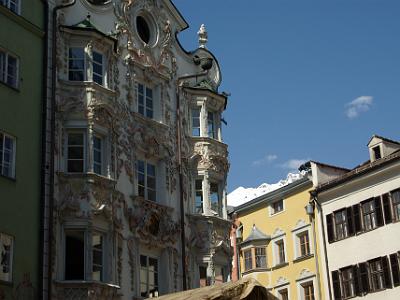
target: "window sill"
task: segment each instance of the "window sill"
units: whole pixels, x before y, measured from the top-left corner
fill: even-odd
[[[273,270],[282,268],[288,266],[289,264],[288,262],[284,262],[279,264],[278,264],[272,267],[271,269]]]
[[[134,117],[138,120],[146,123],[150,125],[153,124],[157,126],[161,126],[167,128],[169,128],[169,126],[163,123],[152,118],[151,118],[144,116],[138,112],[136,111],[133,112]]]
[[[8,180],[12,182],[16,182],[16,180],[17,182],[16,177],[11,177],[0,174],[0,178],[5,178],[3,179]]]
[[[22,91],[18,88],[20,87],[15,87],[6,83],[2,81],[0,81],[0,84],[18,93],[19,93]]]
[[[283,210],[280,211],[275,213],[270,213],[269,217],[270,215],[270,217],[274,217],[281,214],[285,212],[284,208]]]
[[[292,262],[295,263],[306,260],[315,256],[314,255],[313,253],[305,255],[295,258],[297,259],[292,260],[294,261]]]
[[[271,268],[256,268],[254,269],[247,270],[243,272],[242,271],[242,275],[245,275],[253,273],[262,272],[266,272],[271,271]]]
[[[62,171],[58,172],[57,173],[57,174],[68,178],[86,178],[89,183],[92,183],[96,181],[101,181],[114,182],[115,184],[116,180],[115,179],[110,177],[106,177],[106,176],[91,172],[79,173],[70,173]]]
[[[214,143],[217,142],[215,143],[220,143],[225,145],[221,140],[214,138],[209,137],[195,136],[190,136],[192,139],[202,141]]]
[[[116,94],[115,90],[113,90],[105,86],[104,86],[92,81],[74,81],[70,80],[60,79],[60,82],[66,85],[72,86],[75,87],[89,87],[93,88],[97,90],[101,90],[103,92],[107,93],[111,95],[116,95]]]

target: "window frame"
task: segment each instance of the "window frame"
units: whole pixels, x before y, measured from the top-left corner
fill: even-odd
[[[385,289],[385,277],[384,270],[381,258],[378,258],[368,261],[368,272],[371,292],[375,292],[380,291]]]
[[[215,119],[216,113],[213,111],[207,110],[207,137],[211,138],[212,139],[217,139],[216,126],[216,117]],[[210,124],[212,125],[210,129]],[[211,120],[210,117],[210,116],[212,116]]]
[[[285,211],[285,203],[284,199],[279,199],[279,200],[272,202],[269,206],[270,216],[274,216],[281,213]],[[282,207],[281,210],[277,211],[276,210],[274,206],[274,205],[278,203],[282,203]]]
[[[335,235],[335,240],[341,240],[349,237],[349,225],[347,213],[347,209],[345,208],[338,211],[335,211],[333,214],[334,229]],[[338,223],[338,221],[337,217],[341,215],[341,218]],[[341,231],[338,230],[338,226],[339,227]],[[340,236],[339,232],[341,232]]]
[[[19,57],[16,55],[11,53],[5,49],[1,47],[0,48],[0,52],[3,56],[4,60],[0,66],[0,82],[1,82],[7,86],[17,90],[19,89],[19,85],[20,61]],[[11,75],[13,76],[15,81],[14,84],[8,82],[9,76],[10,76],[9,71],[9,57],[11,57],[16,60],[15,61],[15,74]]]
[[[198,214],[200,214],[204,213],[204,206],[203,208],[204,203],[203,190],[203,186],[204,178],[196,178],[194,184],[194,194],[195,192],[194,199],[194,212]],[[196,205],[198,204],[198,203],[197,199],[198,195],[198,191],[200,196],[201,194],[201,206]],[[198,188],[197,183],[200,182],[201,182],[201,189]]]
[[[137,159],[136,161],[137,169],[136,167],[137,175],[137,194],[141,197],[142,197],[146,200],[154,202],[157,202],[157,181],[158,183],[157,174],[157,165],[145,160]],[[154,180],[154,190],[153,188],[149,188],[148,183],[148,177],[153,178]],[[148,175],[148,166],[150,166],[154,167],[154,176]],[[139,184],[139,177],[142,173],[144,177],[144,185]],[[149,197],[149,193],[148,189],[154,192],[154,199],[150,199]],[[143,162],[144,168],[144,173],[139,170],[140,166],[138,165]],[[141,186],[144,190],[144,194],[142,195],[141,196],[140,189]]]
[[[267,254],[266,247],[264,246],[255,246],[254,249],[254,268],[257,269],[263,269],[267,268]],[[261,260],[259,261],[264,263],[263,264],[259,264],[259,262],[258,258],[262,259],[263,258],[265,259]],[[259,254],[256,252],[260,251],[264,253]]]
[[[9,272],[3,272],[4,265],[2,265],[1,271],[0,284],[3,283],[7,283],[12,284],[13,280],[14,270],[14,251],[15,251],[14,247],[15,237],[4,232],[0,232],[0,245],[2,245],[6,243],[6,241],[10,249],[6,250],[9,254],[8,258],[9,266],[8,264]],[[1,251],[3,251],[3,247],[1,247]],[[5,274],[10,274],[7,276],[3,274]]]
[[[149,274],[152,272],[149,269],[150,264],[149,263],[150,259],[154,259],[157,263],[157,271],[153,271],[152,273],[156,274],[154,278],[157,278],[157,285],[152,286],[155,288],[154,296],[152,293],[152,297],[157,296],[155,297],[159,296],[159,290],[160,286],[159,281],[160,265],[160,261],[159,257],[154,256],[145,254],[144,253],[140,253],[139,258],[139,288],[140,294],[142,295],[141,288],[141,284],[146,284],[146,290],[147,288],[146,296],[142,296],[147,298],[150,297],[150,285]],[[146,282],[142,282],[142,276],[140,276],[140,274],[142,270],[141,260],[142,256],[146,258],[146,264],[145,268],[146,272]]]
[[[21,1],[19,0],[1,0],[0,3],[0,5],[2,5],[4,6],[11,11],[18,15],[22,14],[21,13]],[[15,2],[16,10],[14,10],[11,8],[11,4],[9,4],[13,1]]]
[[[109,88],[108,87],[107,66],[108,62],[106,54],[102,51],[97,48],[93,48],[91,51],[91,58],[86,49],[88,46],[80,45],[72,45],[74,44],[68,46],[68,70],[67,75],[68,81],[75,82],[91,82],[99,85],[105,88]],[[102,74],[98,74],[98,73],[94,71],[94,65],[98,64],[94,59],[95,54],[100,55],[102,60],[101,66],[102,70]],[[75,70],[70,68],[70,60],[83,60],[83,69],[77,69]],[[77,59],[73,59],[71,56],[71,49],[77,49],[82,50],[83,54],[83,58]],[[71,79],[70,73],[72,72],[82,72],[82,80]],[[101,84],[95,79],[95,75],[101,77]]]
[[[290,297],[290,288],[288,283],[286,284],[285,285],[278,288],[276,288],[276,298],[280,300],[288,300],[292,299]],[[286,291],[287,298],[283,298],[282,295],[281,291]]]
[[[397,189],[390,192],[390,203],[391,217],[394,222],[396,222],[400,221],[400,189]],[[394,197],[393,195],[395,194],[399,196],[398,197]],[[396,203],[395,201],[396,199]]]
[[[358,279],[354,277],[354,270],[353,266],[349,266],[344,268],[340,269],[340,281],[342,298],[345,299],[351,298],[356,296],[357,293],[355,284]],[[347,293],[348,289],[346,289],[346,284],[350,290],[350,294]],[[345,276],[349,276],[346,279]]]
[[[100,175],[104,175],[105,171],[105,137],[101,135],[96,132],[96,133],[93,134],[93,169],[93,173]],[[100,162],[96,162],[96,158],[95,151],[100,152]],[[96,138],[100,141],[100,148],[96,148],[95,143]],[[100,167],[100,171],[99,173],[96,169],[96,165]]]
[[[88,159],[87,154],[88,156],[87,137],[87,129],[85,128],[67,128],[66,131],[66,142],[65,140],[66,145],[65,150],[66,148],[65,163],[65,169],[66,173],[71,174],[82,174],[87,173],[88,167]],[[75,159],[77,158],[70,159],[69,156],[69,150],[70,146],[69,141],[69,135],[71,134],[81,134],[83,138],[82,148],[83,148],[82,168],[82,172],[74,172],[70,171],[69,166],[69,161],[71,160],[75,161],[81,159]],[[71,145],[74,146],[76,145]]]
[[[287,243],[286,242],[286,238],[285,234],[282,234],[272,239],[273,245],[273,262],[274,266],[280,266],[286,264],[288,261],[286,247]],[[280,243],[283,245],[283,249],[284,261],[281,261],[281,253],[279,245]]]
[[[314,282],[312,281],[307,281],[305,282],[300,284],[302,291],[302,299],[307,300],[315,300],[315,293]],[[307,290],[308,292],[310,287],[311,289],[311,294],[307,294]]]
[[[194,137],[200,137],[202,136],[201,127],[201,116],[202,110],[201,106],[192,106],[190,110],[191,116],[191,128],[190,126],[191,132],[191,136]],[[198,118],[198,127],[194,125],[195,118],[197,120]],[[198,116],[194,116],[194,112],[197,111],[198,111]],[[198,134],[194,134],[195,129],[196,130],[198,130]]]
[[[13,136],[6,133],[2,131],[0,131],[0,135],[1,151],[2,156],[0,158],[0,175],[7,178],[14,179],[16,178],[16,159],[17,141],[16,137]],[[9,174],[5,174],[4,168],[5,147],[6,139],[10,139],[12,147],[10,157],[10,161],[8,162],[9,166]]]
[[[361,207],[362,220],[363,226],[363,231],[367,232],[368,231],[372,230],[378,227],[378,222],[377,211],[375,203],[374,198],[370,198],[360,203]],[[367,226],[368,222],[365,220],[369,220],[369,226]],[[367,212],[365,208],[370,208]]]
[[[209,190],[210,192],[209,197],[210,209],[215,212],[220,216],[221,216],[222,208],[222,194],[221,190],[220,183],[219,181],[210,180],[209,183]],[[216,194],[217,196],[217,202],[213,201],[211,196]],[[217,210],[214,210],[213,208],[213,204],[214,204],[217,203]],[[213,186],[217,188],[215,194],[212,190],[212,188]]]
[[[155,88],[152,86],[150,86],[141,82],[136,82],[135,86],[136,90],[136,112],[142,116],[149,119],[154,120],[155,120]],[[151,100],[151,106],[149,110],[148,109],[148,100]],[[140,97],[143,97],[143,105],[140,104]],[[147,97],[148,91],[151,91],[151,97]],[[143,113],[141,112],[140,111],[140,107],[143,107]],[[151,116],[147,115],[148,111],[150,111],[151,112]],[[140,91],[140,87],[142,87],[143,91],[141,93]]]
[[[313,238],[311,234],[311,224],[305,224],[297,228],[292,231],[293,239],[294,251],[294,261],[300,260],[303,258],[307,258],[313,256],[314,254],[313,242]],[[305,255],[301,255],[301,247],[299,237],[301,235],[305,233],[307,233],[308,237],[308,245],[309,253]]]
[[[246,272],[254,269],[253,266],[253,252],[252,248],[247,248],[242,250],[243,254],[244,267],[244,271]],[[248,255],[249,253],[249,257]],[[249,263],[251,264],[248,264]]]

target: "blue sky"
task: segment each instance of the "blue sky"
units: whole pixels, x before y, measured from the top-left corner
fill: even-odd
[[[190,25],[189,29],[179,35],[180,41],[188,51],[197,48],[197,31],[201,23],[205,23],[209,37],[208,47],[218,58],[222,71],[223,81],[220,91],[229,91],[231,95],[224,117],[229,124],[223,128],[224,141],[229,145],[231,167],[228,180],[228,192],[239,186],[255,187],[264,182],[272,183],[282,178],[301,161],[312,159],[327,163],[351,168],[368,159],[367,144],[373,133],[400,140],[400,17],[400,0],[338,0],[332,1],[314,0],[254,0],[250,1],[174,0],[175,4]]]

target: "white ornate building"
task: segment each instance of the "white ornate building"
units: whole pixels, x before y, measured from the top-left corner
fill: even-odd
[[[199,48],[192,52],[184,51],[177,39],[177,34],[189,26],[170,0],[73,0],[69,1],[49,1],[54,33],[48,45],[53,54],[48,63],[54,68],[49,80],[53,97],[49,96],[49,143],[54,143],[54,148],[49,148],[48,197],[46,214],[50,242],[44,260],[44,272],[48,263],[50,273],[48,286],[51,299],[139,299],[225,281],[229,273],[231,252],[229,240],[230,223],[227,219],[225,186],[229,167],[227,145],[222,142],[221,115],[226,108],[227,95],[218,91],[221,80],[220,68],[213,54],[206,49],[207,33],[203,25],[199,31]]]

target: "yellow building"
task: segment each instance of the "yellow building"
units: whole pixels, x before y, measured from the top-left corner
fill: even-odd
[[[323,283],[324,277],[320,273],[321,262],[319,258],[318,240],[314,237],[318,237],[318,229],[314,225],[314,209],[309,203],[310,196],[309,192],[313,188],[312,183],[306,176],[301,179],[272,192],[268,193],[235,208],[236,224],[240,224],[236,235],[239,240],[237,240],[240,265],[233,269],[239,269],[239,276],[245,277],[249,276],[253,277],[266,286],[268,290],[279,299],[296,299],[301,300],[324,299]]]

